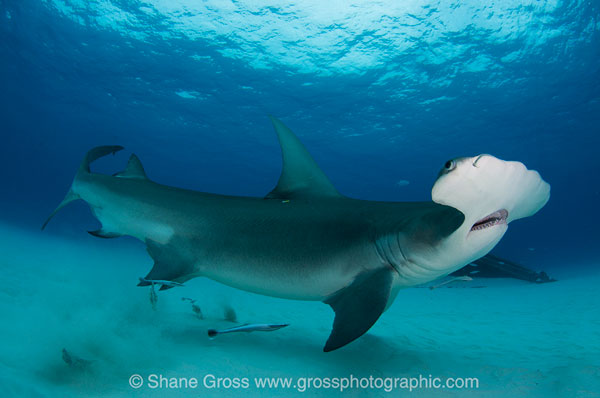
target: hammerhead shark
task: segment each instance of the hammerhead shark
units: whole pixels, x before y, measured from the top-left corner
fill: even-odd
[[[278,119],[271,117],[281,147],[283,160],[282,172],[276,187],[264,197],[240,197],[198,192],[158,184],[149,179],[138,157],[132,154],[125,170],[112,176],[91,172],[90,164],[99,158],[124,149],[120,146],[102,146],[91,149],[84,158],[66,196],[42,227],[63,207],[77,199],[86,201],[103,227],[90,233],[96,237],[111,238],[127,235],[143,241],[154,262],[152,269],[138,285],[147,285],[152,280],[172,281],[180,284],[196,277],[203,276],[236,288],[264,295],[290,299],[321,301],[331,306],[335,313],[332,331],[324,347],[326,352],[340,348],[366,333],[389,306],[402,288],[425,283],[450,273],[487,254],[500,240],[511,221],[533,215],[549,201],[550,187],[536,171],[529,170],[520,162],[504,161],[488,155],[452,159],[446,162],[432,188],[432,200],[420,202],[381,202],[353,199],[340,194],[321,170],[297,137]]]

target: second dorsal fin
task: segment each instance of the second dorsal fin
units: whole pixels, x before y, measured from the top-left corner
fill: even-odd
[[[291,130],[280,121],[274,117],[270,116],[272,122],[278,137],[282,152],[283,163],[282,172],[277,185],[265,198],[292,199],[318,197],[337,197],[341,196],[323,172],[316,163],[304,146]]]
[[[114,176],[122,178],[143,179],[147,179],[145,171],[141,162],[138,157],[134,154],[132,154],[129,159],[128,163],[124,171],[115,174]]]

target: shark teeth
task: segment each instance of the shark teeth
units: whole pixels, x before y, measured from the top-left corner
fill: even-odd
[[[500,224],[505,224],[508,217],[508,211],[504,209],[495,212],[491,214],[480,220],[472,226],[471,231],[481,230]]]

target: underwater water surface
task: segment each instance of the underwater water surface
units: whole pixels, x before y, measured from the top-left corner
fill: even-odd
[[[413,396],[600,396],[600,323],[598,230],[600,121],[600,7],[596,1],[524,0],[500,1],[343,1],[41,0],[1,0],[0,5],[0,132],[1,136],[0,267],[4,280],[0,288],[0,396],[179,396],[300,395],[300,378],[351,377],[475,377],[480,387],[440,391],[432,388],[415,389]],[[340,193],[356,199],[387,201],[428,201],[438,173],[448,159],[488,153],[505,160],[516,160],[539,172],[552,188],[550,201],[534,216],[514,222],[492,253],[559,279],[555,283],[533,284],[512,279],[477,279],[432,290],[416,287],[401,291],[392,306],[366,335],[335,353],[321,352],[332,326],[333,311],[321,303],[278,299],[246,293],[200,277],[185,286],[158,293],[153,309],[149,289],[135,286],[153,265],[142,243],[132,238],[102,240],[86,234],[99,226],[85,203],[76,202],[60,212],[42,233],[41,225],[67,192],[84,154],[96,145],[123,145],[127,154],[99,159],[93,170],[109,174],[123,170],[130,152],[139,156],[150,179],[166,185],[219,194],[262,197],[274,188],[281,171],[281,151],[267,115],[274,115],[290,126]],[[147,377],[153,373],[178,378],[249,378],[251,387],[149,388]],[[232,334],[209,339],[205,330],[255,322],[290,323],[289,327],[269,333]],[[386,396],[386,388],[313,388],[303,393],[315,395]],[[292,377],[297,387],[261,389],[253,385],[255,377]],[[136,389],[128,383],[135,373],[147,383]],[[192,298],[202,310],[201,317],[183,297]]]

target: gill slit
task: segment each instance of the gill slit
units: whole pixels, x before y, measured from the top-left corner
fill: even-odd
[[[391,267],[400,275],[401,275],[400,269],[404,263],[406,265],[407,260],[401,247],[398,233],[395,239],[388,234],[381,237],[375,240],[375,248],[378,257],[382,263]],[[396,250],[400,253],[401,258],[396,257]],[[393,246],[395,242],[396,247]]]

